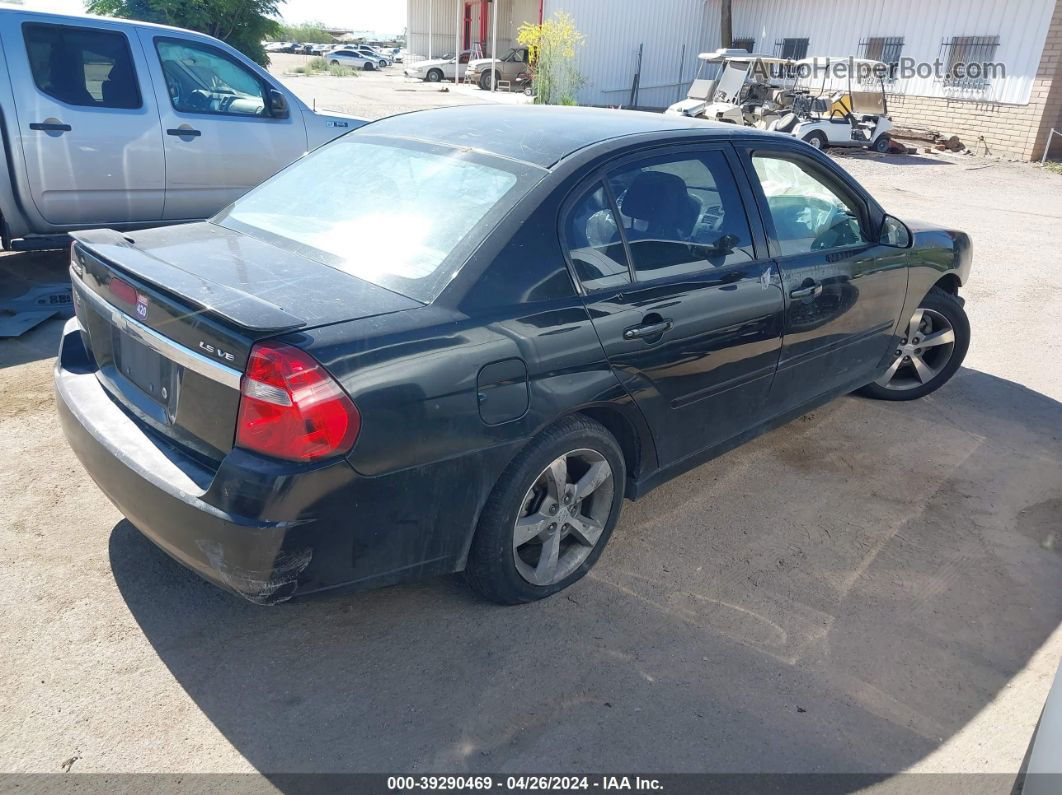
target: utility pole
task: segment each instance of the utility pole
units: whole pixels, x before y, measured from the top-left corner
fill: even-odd
[[[732,29],[732,0],[721,0],[720,10],[721,12],[720,29],[721,37],[721,47],[726,48],[731,48],[733,40]]]
[[[491,90],[493,93],[496,89],[497,67],[499,63],[497,56],[497,10],[498,0],[490,0],[489,5],[491,12],[492,35],[491,54]]]

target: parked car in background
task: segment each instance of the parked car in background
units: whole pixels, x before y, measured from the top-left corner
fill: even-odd
[[[368,45],[358,45],[352,48],[354,51],[368,58],[376,61],[379,68],[383,68],[392,65],[393,61],[391,57],[387,55],[375,48]]]
[[[330,66],[340,66],[360,70],[371,71],[379,68],[379,60],[367,56],[350,48],[339,48],[331,51],[324,56],[328,62]]]
[[[493,70],[495,83],[503,81],[513,82],[522,72],[527,71],[529,62],[529,54],[527,48],[513,48],[503,59],[484,58],[473,60],[468,66],[468,72],[467,79],[476,82],[480,88],[487,90],[491,88],[491,75]]]
[[[0,207],[3,245],[26,237],[23,245],[47,243],[31,236],[56,236],[72,229],[101,226],[123,229],[206,218],[311,149],[364,122],[336,114],[315,113],[265,70],[225,43],[196,32],[127,20],[59,15],[12,8],[0,9],[0,37],[5,57],[0,60],[0,101],[6,158],[0,158]]]
[[[443,80],[453,81],[455,76],[455,60],[452,55],[446,54],[442,58],[421,60],[414,62],[409,66],[405,68],[403,73],[406,77],[418,79],[430,82],[439,82]],[[461,51],[456,67],[458,79],[464,79],[470,56],[470,50]]]
[[[890,215],[834,161],[789,135],[630,111],[530,106],[474,105],[408,113],[376,121],[315,151],[205,223],[141,232],[131,239],[106,229],[78,234],[70,262],[77,315],[65,328],[55,374],[58,411],[70,445],[103,491],[143,534],[199,575],[256,603],[343,585],[370,587],[464,569],[477,591],[501,603],[527,602],[553,594],[587,574],[608,541],[624,501],[852,389],[886,400],[911,400],[940,389],[962,364],[971,331],[958,291],[971,272],[971,244],[964,232],[903,223]],[[387,201],[322,202],[355,190]]]

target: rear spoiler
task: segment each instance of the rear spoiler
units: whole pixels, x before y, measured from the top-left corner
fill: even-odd
[[[69,233],[77,245],[112,267],[150,284],[228,323],[252,332],[275,333],[297,329],[307,325],[305,321],[262,299],[225,285],[209,281],[196,274],[178,267],[137,248],[133,239],[111,229],[97,229]]]

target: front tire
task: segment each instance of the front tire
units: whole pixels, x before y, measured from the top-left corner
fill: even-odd
[[[440,82],[443,78],[443,74],[441,70],[437,69],[432,69],[427,73],[426,78],[427,82],[436,83]]]
[[[489,91],[491,88],[491,72],[485,72],[480,76],[479,83],[480,89]],[[495,78],[495,87],[499,81],[500,83],[500,75],[498,72],[494,72]]]
[[[872,146],[873,151],[880,153],[888,153],[890,150],[891,138],[886,134],[881,134],[874,142]]]
[[[968,350],[970,339],[970,324],[962,304],[958,297],[935,287],[922,301],[908,322],[890,365],[878,379],[859,390],[861,394],[876,399],[900,401],[917,399],[936,391],[950,379],[961,365]]]
[[[574,416],[563,419],[540,433],[514,458],[496,484],[484,508],[468,556],[465,574],[470,586],[483,597],[504,604],[526,603],[550,596],[582,578],[597,561],[620,515],[626,476],[624,459],[617,441],[602,425],[584,416]]]

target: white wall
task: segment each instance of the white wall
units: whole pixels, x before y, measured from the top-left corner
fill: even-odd
[[[643,107],[666,107],[685,95],[696,69],[698,52],[718,48],[718,8],[716,3],[703,0],[545,0],[544,14],[547,18],[557,11],[565,11],[573,16],[576,28],[586,37],[578,57],[578,66],[586,81],[579,97],[583,104],[615,106],[628,106],[639,46],[644,44],[638,104]],[[734,0],[735,6],[744,0]]]
[[[427,57],[429,53],[429,16],[431,21],[431,56],[437,57],[454,51],[459,20],[461,21],[461,36],[463,45],[463,24],[464,0],[407,0],[407,49],[410,53]],[[538,23],[539,0],[494,0],[489,6],[498,8],[497,41],[498,52],[503,56],[516,44],[517,31],[524,21]],[[479,1],[473,3],[471,38],[473,42],[479,38]],[[489,51],[492,20],[488,20],[488,41],[484,46],[484,52]]]
[[[809,38],[808,55],[859,56],[859,42],[870,37],[900,36],[905,40],[901,56],[930,61],[942,56],[941,41],[957,36],[999,35],[1000,43],[993,58],[1006,64],[1007,78],[993,81],[985,92],[947,87],[933,78],[898,81],[893,89],[899,93],[1023,104],[1029,101],[1031,87],[1040,60],[1055,0],[733,0],[733,34],[735,38],[755,38],[757,52],[773,54],[775,42],[784,38]]]
[[[1007,64],[1007,78],[993,81],[985,93],[947,87],[932,78],[897,82],[892,90],[910,94],[1026,104],[1040,59],[1055,0],[733,0],[733,37],[755,37],[757,51],[773,54],[776,40],[809,37],[809,55],[858,56],[860,41],[870,37],[901,36],[905,39],[902,55],[929,62],[941,56],[941,42],[954,36],[998,35],[1001,41],[994,58]],[[586,80],[579,101],[595,105],[628,105],[639,44],[645,44],[638,105],[662,108],[682,97],[697,67],[697,53],[719,48],[719,0],[542,0],[545,17],[559,10],[570,12],[586,41],[579,54],[579,67]],[[409,51],[426,56],[428,7],[434,7],[433,55],[453,51],[459,0],[408,0]],[[495,0],[499,7],[498,48],[503,54],[513,45],[520,22],[538,20],[538,0]]]

